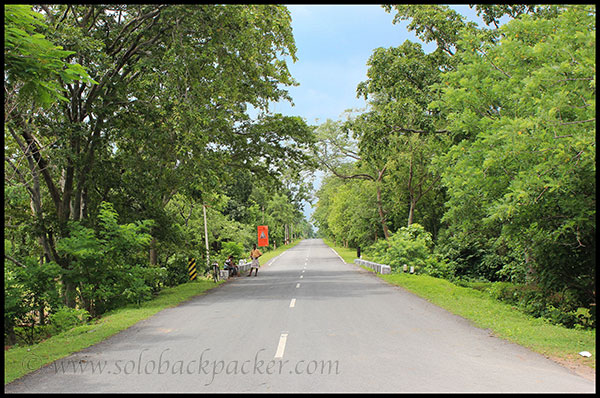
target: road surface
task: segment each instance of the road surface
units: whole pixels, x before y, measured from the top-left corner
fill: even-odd
[[[5,386],[5,392],[591,392],[595,392],[595,382],[584,378],[534,352],[490,335],[488,331],[474,327],[471,323],[401,289],[390,285],[366,271],[344,262],[320,240],[304,240],[263,266],[256,277],[241,276],[173,308],[165,310],[104,341],[45,367]]]

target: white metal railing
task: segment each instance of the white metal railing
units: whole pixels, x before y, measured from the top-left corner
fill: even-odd
[[[249,270],[251,265],[251,262],[246,262],[246,260],[242,259],[240,259],[240,260],[237,266],[238,266],[238,271],[241,275],[241,273]],[[229,278],[229,270],[225,269],[220,269],[220,278],[225,279]]]
[[[243,259],[240,259],[239,263],[238,264],[238,269],[240,273],[246,271],[250,269],[251,263],[252,262],[247,262]]]
[[[383,274],[387,274],[391,273],[391,268],[389,265],[381,264],[373,262],[360,259],[355,259],[354,262],[355,264],[365,266],[374,270],[375,272]]]

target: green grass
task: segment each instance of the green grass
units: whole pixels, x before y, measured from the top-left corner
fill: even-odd
[[[450,312],[470,320],[477,326],[484,329],[490,329],[496,336],[518,344],[552,358],[590,367],[595,369],[596,330],[571,329],[551,324],[544,320],[526,315],[510,305],[499,301],[491,297],[486,293],[470,288],[457,286],[446,280],[425,275],[413,275],[401,273],[384,275],[378,274],[380,278],[392,284],[400,286],[417,295]],[[347,263],[352,263],[356,254],[354,250],[332,246],[331,242],[324,241],[341,255]],[[577,354],[582,351],[589,351],[593,357],[586,358]],[[354,258],[350,258],[350,253],[354,253]]]
[[[175,287],[163,289],[154,299],[143,303],[139,306],[129,306],[115,310],[105,314],[99,319],[49,338],[37,344],[29,346],[15,347],[5,351],[5,385],[10,382],[57,360],[102,341],[130,327],[136,323],[152,316],[164,309],[176,306],[221,284],[224,280],[216,284],[210,278],[200,278],[196,281],[186,283]],[[260,261],[262,265],[273,258],[299,243],[299,239],[289,245],[279,247],[275,250],[265,252]]]

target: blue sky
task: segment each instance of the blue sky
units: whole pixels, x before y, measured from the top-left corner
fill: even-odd
[[[397,47],[407,40],[420,42],[413,33],[407,30],[408,21],[403,21],[398,24],[392,24],[394,13],[387,13],[380,5],[288,5],[292,18],[292,26],[297,49],[296,55],[298,59],[295,63],[288,61],[289,71],[301,86],[288,88],[295,104],[294,108],[286,102],[275,104],[272,111],[286,115],[302,116],[310,124],[320,124],[328,118],[337,120],[346,109],[366,107],[364,100],[356,98],[356,87],[362,81],[366,80],[367,62],[374,49],[381,47]],[[466,5],[451,6],[474,21],[478,21],[477,14]],[[432,51],[436,46],[432,43],[421,43],[426,52]]]
[[[408,21],[392,24],[394,13],[387,13],[380,5],[288,5],[292,18],[292,27],[297,49],[296,55],[298,59],[295,63],[289,60],[288,69],[300,86],[287,88],[294,101],[293,108],[287,101],[271,105],[271,112],[292,116],[301,116],[309,125],[317,125],[329,119],[336,120],[343,120],[342,113],[348,109],[360,109],[366,106],[364,100],[356,98],[356,88],[360,82],[366,80],[367,62],[374,49],[400,46],[407,39],[414,42],[420,42],[414,34],[407,30]],[[451,7],[479,24],[483,24],[474,11],[466,5],[455,5]],[[309,203],[305,205],[304,213],[308,220],[313,210]],[[426,53],[436,48],[434,43],[426,44],[421,42]],[[321,176],[319,173],[314,180],[315,190],[320,186]]]

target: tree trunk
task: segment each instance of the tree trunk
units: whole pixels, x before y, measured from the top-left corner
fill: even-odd
[[[153,266],[157,265],[157,257],[156,242],[156,238],[153,238],[150,244],[149,255],[149,261],[151,266]]]
[[[414,216],[414,212],[416,207],[416,201],[413,199],[411,199],[410,204],[408,219],[408,225],[409,227],[412,225]]]
[[[384,236],[386,240],[388,240],[390,236],[386,221],[385,216],[383,209],[381,195],[381,189],[378,183],[377,190],[377,202],[378,212],[380,217],[380,221],[384,232]]]
[[[416,204],[415,196],[414,192],[413,183],[413,173],[412,156],[409,160],[409,173],[408,188],[410,204],[409,209],[408,222],[408,226],[410,226],[413,222],[414,211]],[[411,150],[412,152],[412,148],[411,146]]]
[[[76,293],[75,289],[75,285],[72,282],[68,281],[63,281],[63,301],[65,305],[69,308],[75,308],[76,306],[75,293]]]
[[[45,305],[42,303],[41,302],[39,309],[39,321],[40,325],[44,325],[45,323]]]
[[[14,325],[8,325],[6,326],[7,330],[7,341],[8,345],[12,345],[16,344],[16,335],[14,329]]]

